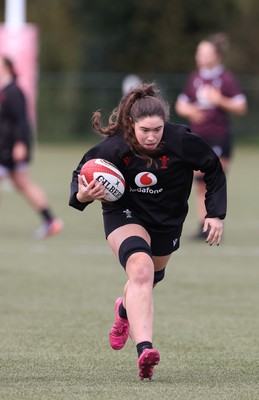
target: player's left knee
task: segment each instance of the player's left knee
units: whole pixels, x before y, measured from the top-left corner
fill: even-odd
[[[165,267],[164,269],[157,271],[155,271],[154,276],[154,284],[156,284],[164,279],[165,273]]]

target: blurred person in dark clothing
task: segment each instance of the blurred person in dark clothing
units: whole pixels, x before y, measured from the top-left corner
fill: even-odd
[[[31,178],[29,174],[29,165],[31,158],[32,137],[31,132],[30,125],[27,114],[27,109],[25,97],[22,91],[16,83],[16,74],[11,60],[3,56],[0,56],[0,184],[6,177],[10,178],[15,188],[25,197],[28,202],[36,211],[42,219],[42,223],[35,233],[36,239],[42,239],[53,235],[60,232],[63,227],[63,223],[60,219],[55,218],[49,206],[45,193]]]

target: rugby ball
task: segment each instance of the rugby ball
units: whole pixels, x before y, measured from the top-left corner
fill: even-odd
[[[88,161],[82,166],[80,174],[85,185],[87,186],[94,179],[102,183],[105,188],[105,195],[104,199],[107,201],[112,202],[119,200],[122,196],[125,190],[125,180],[122,174],[115,165],[108,161],[100,158],[96,158]]]

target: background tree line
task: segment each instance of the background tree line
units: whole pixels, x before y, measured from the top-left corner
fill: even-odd
[[[259,47],[257,43],[259,14],[258,0],[112,0],[27,0],[27,21],[38,26],[40,35],[38,120],[41,139],[50,140],[70,138],[84,138],[91,130],[91,112],[100,108],[108,112],[116,105],[121,94],[121,81],[126,74],[135,73],[144,79],[156,79],[165,91],[172,105],[183,84],[185,77],[194,67],[194,54],[197,43],[206,36],[219,31],[227,33],[230,40],[230,50],[226,59],[226,64],[241,77],[243,86],[249,96],[250,108],[249,118],[237,122],[237,132],[246,137],[250,135],[255,136],[255,126],[259,124],[257,113],[259,94]],[[4,0],[0,4],[0,20],[4,22]]]
[[[227,32],[230,38],[231,46],[227,61],[228,65],[238,73],[259,74],[259,57],[258,34],[259,9],[257,0],[140,0],[109,0],[27,0],[28,14],[28,21],[37,24],[40,29],[41,44],[40,63],[42,70],[53,71],[79,70],[84,71],[102,71],[148,73],[156,72],[167,73],[180,73],[189,72],[194,65],[193,58],[195,47],[198,41],[209,34],[219,31]]]

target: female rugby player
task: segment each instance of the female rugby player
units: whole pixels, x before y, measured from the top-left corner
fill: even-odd
[[[93,114],[93,128],[105,138],[85,153],[79,164],[72,174],[70,205],[82,211],[95,200],[101,200],[105,234],[111,248],[124,268],[128,279],[122,296],[115,301],[115,321],[109,335],[111,347],[116,350],[123,348],[131,331],[137,347],[139,377],[152,379],[153,367],[159,363],[160,357],[158,350],[153,347],[153,287],[164,278],[166,267],[172,253],[179,248],[182,229],[188,210],[188,203],[193,177],[193,170],[200,170],[204,172],[207,191],[205,204],[207,212],[204,222],[204,230],[211,229],[206,240],[210,245],[220,243],[226,211],[226,180],[219,159],[210,147],[199,137],[191,133],[187,127],[169,122],[169,108],[155,84],[143,84],[129,91],[121,100],[118,106],[111,115],[107,126],[102,125],[100,111]],[[83,164],[91,158],[103,158],[113,163],[123,173],[126,183],[125,193],[117,202],[103,202],[104,187],[95,180],[86,187],[83,183],[80,171]]]

